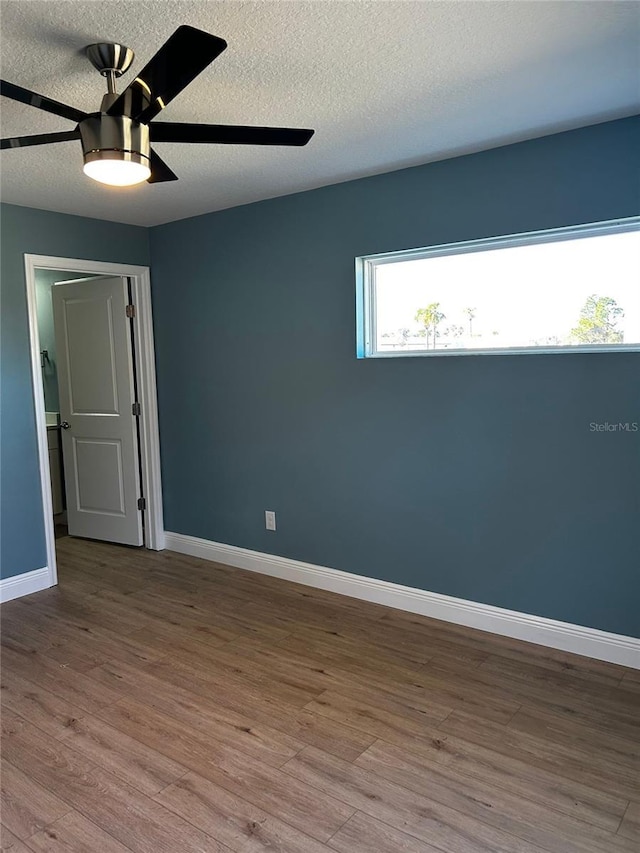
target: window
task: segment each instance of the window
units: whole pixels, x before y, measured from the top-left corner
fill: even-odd
[[[633,350],[640,349],[640,218],[467,242],[358,258],[358,357],[380,357],[411,355],[443,355]]]

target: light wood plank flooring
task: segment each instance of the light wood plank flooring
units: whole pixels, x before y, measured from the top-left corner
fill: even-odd
[[[58,541],[60,587],[2,606],[2,850],[62,853],[257,853],[487,853],[637,853],[640,848],[640,673],[167,552],[157,553],[65,538]]]

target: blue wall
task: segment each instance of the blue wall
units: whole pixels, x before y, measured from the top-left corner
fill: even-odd
[[[40,350],[47,350],[47,358],[42,361],[42,369],[41,374],[44,393],[45,411],[59,412],[59,401],[57,367],[57,356],[53,318],[53,309],[51,289],[55,280],[59,280],[63,277],[54,271],[46,270],[36,270],[35,280],[36,290],[37,315]]]
[[[31,376],[24,265],[24,253],[149,265],[148,230],[141,228],[3,204],[0,211],[1,239],[1,347],[0,400],[2,441],[0,465],[1,542],[0,559],[0,576],[4,578],[43,567],[46,563],[46,555]]]
[[[355,359],[354,256],[623,217],[640,214],[637,156],[640,145],[640,121],[627,119],[152,228],[151,245],[166,525],[167,529],[504,607],[640,637],[640,443],[639,434],[592,433],[592,421],[639,421],[638,355],[617,353],[378,360]],[[264,532],[264,509],[277,511],[278,532]]]
[[[23,253],[148,264],[151,243],[166,523],[168,529],[527,612],[640,637],[639,434],[591,433],[591,421],[640,421],[639,357],[635,354],[593,354],[356,360],[354,259],[356,255],[637,215],[640,211],[637,154],[640,144],[640,120],[629,119],[186,220],[151,230],[2,205],[2,482],[2,577],[42,567],[46,562],[31,385]],[[264,532],[264,509],[277,510],[278,532]]]

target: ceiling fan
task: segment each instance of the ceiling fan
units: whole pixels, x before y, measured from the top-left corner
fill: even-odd
[[[111,43],[91,44],[85,50],[93,66],[106,78],[108,91],[103,98],[99,112],[87,113],[6,81],[0,81],[0,95],[76,122],[75,130],[10,138],[0,140],[1,149],[47,144],[79,139],[82,144],[85,174],[99,182],[115,186],[127,186],[147,181],[151,183],[177,180],[177,176],[150,147],[151,143],[173,142],[304,146],[315,131],[304,129],[151,122],[188,84],[225,50],[227,43],[222,39],[184,24],[175,31],[128,87],[120,95],[116,91],[116,80],[129,68],[134,57],[133,51],[123,45]]]

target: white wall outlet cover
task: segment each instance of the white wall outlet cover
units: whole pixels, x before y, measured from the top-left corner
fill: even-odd
[[[274,531],[276,530],[276,515],[275,511],[265,511],[265,526],[267,530]]]

